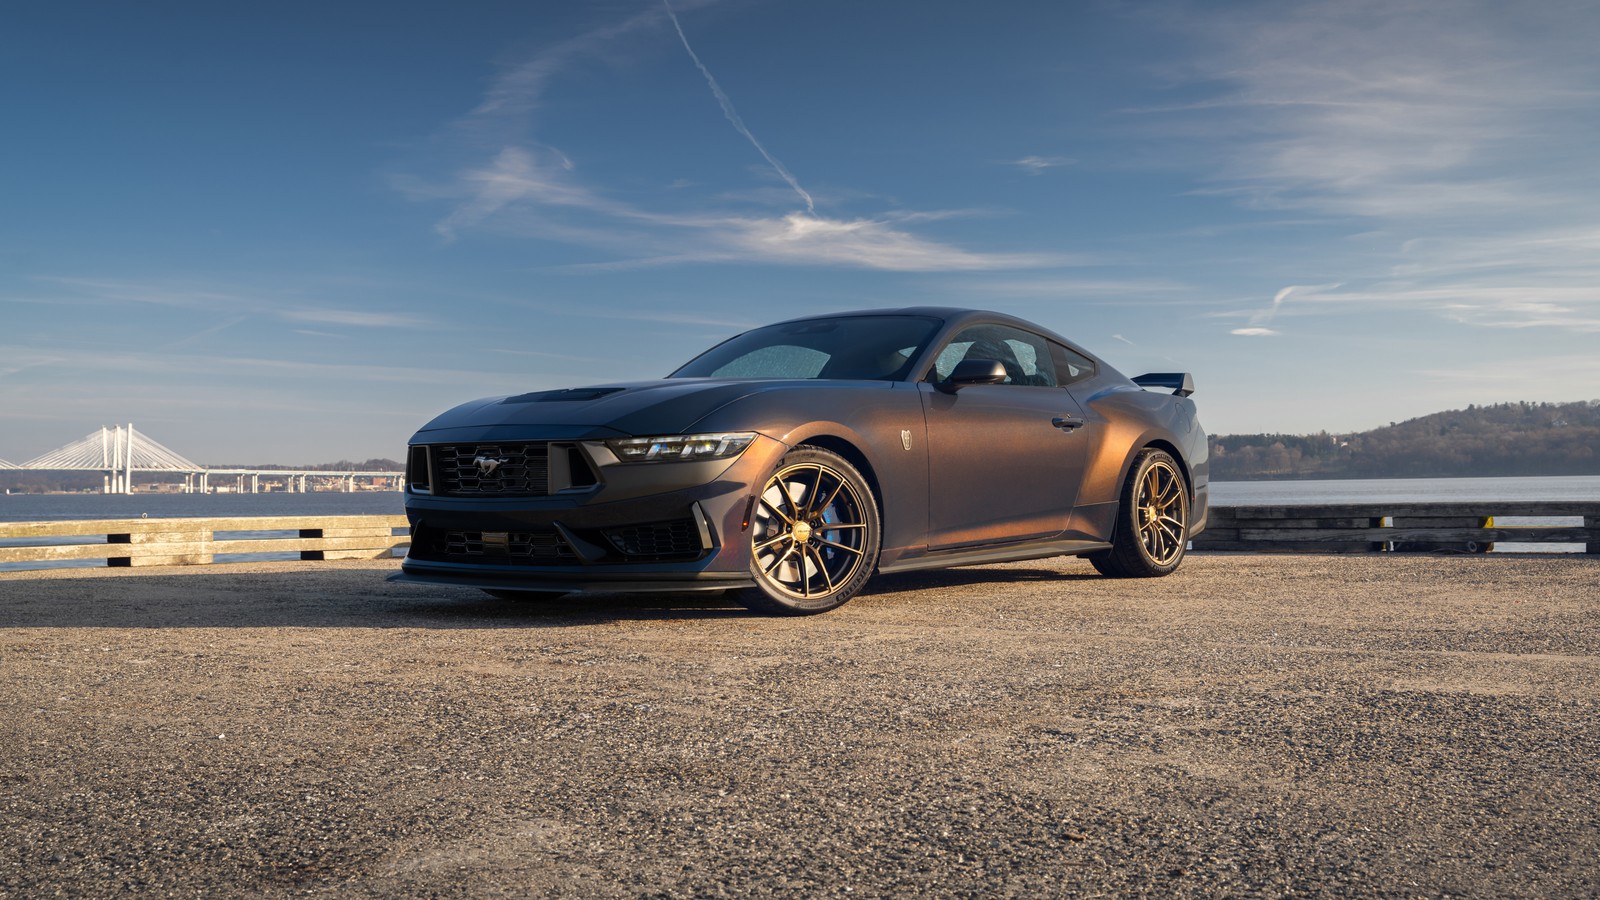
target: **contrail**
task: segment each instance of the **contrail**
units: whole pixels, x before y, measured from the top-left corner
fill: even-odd
[[[813,198],[801,186],[796,179],[779,160],[772,156],[744,124],[729,98],[692,48],[668,0],[662,1],[682,43],[692,60],[704,77],[728,120],[758,151],[774,170],[803,200],[809,213],[815,215]]]

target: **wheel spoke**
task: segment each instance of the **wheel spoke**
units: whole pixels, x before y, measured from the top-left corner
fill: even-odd
[[[828,591],[830,594],[834,589],[834,585],[831,577],[828,571],[825,561],[822,557],[820,551],[813,547],[807,548],[816,561],[818,568],[822,575]]]
[[[752,548],[755,553],[759,553],[768,548],[787,540],[791,540],[791,535],[787,532],[781,532],[778,536],[766,541],[757,544]]]
[[[781,554],[775,554],[773,562],[762,571],[763,576],[771,576],[775,571],[789,556],[793,554],[794,550],[797,545],[792,542]]]
[[[786,502],[793,515],[792,521],[797,521],[804,517],[804,511],[801,510],[791,491],[790,485],[787,479],[783,479],[778,482],[777,486],[783,498]]]
[[[1177,501],[1181,492],[1181,482],[1171,473],[1169,473],[1163,493],[1163,501],[1169,505]]]
[[[772,504],[763,497],[760,502],[762,506],[783,520],[786,524],[793,525],[795,520],[781,510]]]
[[[813,508],[819,513],[825,512],[833,503],[844,489],[847,484],[840,478],[835,485],[832,492],[828,497],[827,500]],[[820,478],[819,480],[819,491],[820,489]]]
[[[822,538],[814,535],[811,540],[822,545],[851,553],[857,556],[864,555],[862,550]]]
[[[824,532],[828,532],[838,530],[852,530],[863,529],[867,527],[865,523],[842,523],[826,522],[817,526],[817,531]]]
[[[816,466],[816,477],[811,491],[807,497],[807,505],[803,516],[811,516],[826,507],[817,507],[816,502],[821,493],[824,470],[821,466]]]

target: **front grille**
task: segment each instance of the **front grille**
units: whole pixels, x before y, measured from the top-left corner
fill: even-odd
[[[447,561],[492,561],[529,564],[563,564],[576,563],[577,559],[572,549],[554,529],[523,532],[430,531],[424,537],[423,545],[430,557]]]
[[[477,496],[490,495],[512,497],[546,496],[549,492],[549,464],[547,444],[541,442],[469,445],[441,445],[433,448],[434,462],[437,474],[436,493],[458,496]]]
[[[695,556],[702,550],[697,528],[692,520],[684,519],[676,521],[626,526],[604,530],[606,537],[617,550],[630,557],[659,558]]]

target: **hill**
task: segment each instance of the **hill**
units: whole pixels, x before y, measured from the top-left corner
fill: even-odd
[[[1216,435],[1211,438],[1211,477],[1216,480],[1261,480],[1268,479],[1581,475],[1600,475],[1600,400],[1562,404],[1518,402],[1441,412],[1359,433],[1300,435],[1270,434]]]

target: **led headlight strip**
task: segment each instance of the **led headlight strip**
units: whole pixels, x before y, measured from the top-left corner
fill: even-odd
[[[752,432],[623,438],[606,440],[606,444],[621,462],[657,462],[714,460],[737,457],[757,436]]]

